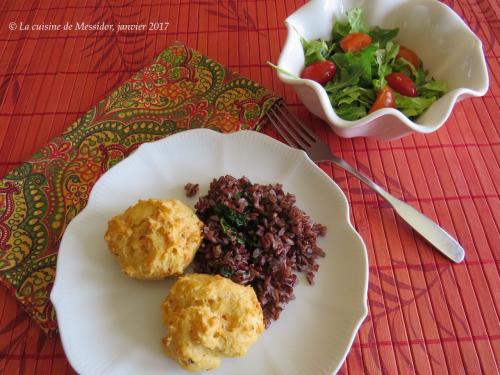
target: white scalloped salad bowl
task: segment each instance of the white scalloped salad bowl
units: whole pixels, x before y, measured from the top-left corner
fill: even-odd
[[[288,35],[278,61],[278,67],[299,77],[304,67],[304,55],[300,40],[300,34],[308,40],[319,39],[329,40],[334,21],[345,18],[346,11],[356,7],[362,8],[367,25],[401,29],[396,39],[400,43],[417,52],[431,76],[447,82],[450,91],[434,103],[414,122],[398,110],[391,108],[384,108],[355,121],[344,120],[337,115],[331,106],[326,90],[316,81],[295,78],[278,71],[278,78],[285,83],[292,85],[300,100],[313,114],[326,121],[337,135],[347,138],[363,136],[386,140],[397,139],[413,132],[422,133],[430,133],[440,128],[448,118],[456,102],[471,97],[483,96],[487,92],[489,85],[488,74],[481,41],[452,9],[436,0],[312,0],[285,19]]]

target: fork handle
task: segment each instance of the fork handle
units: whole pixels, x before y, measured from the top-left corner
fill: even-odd
[[[416,231],[437,249],[454,262],[459,263],[464,259],[465,251],[457,241],[436,223],[408,204],[396,198],[366,176],[355,169],[342,159],[333,157],[329,161],[342,168],[359,179],[364,183],[371,188],[387,201],[392,206],[396,213],[412,227]]]

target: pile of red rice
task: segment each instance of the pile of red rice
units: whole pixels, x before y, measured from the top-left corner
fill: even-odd
[[[266,326],[278,318],[286,303],[294,298],[293,288],[297,281],[296,271],[305,273],[310,284],[313,283],[314,273],[320,268],[316,261],[318,257],[324,257],[325,253],[316,245],[317,237],[326,235],[326,227],[313,222],[309,216],[295,206],[296,199],[294,195],[283,191],[281,184],[269,185],[252,184],[245,176],[239,179],[227,175],[213,180],[208,194],[200,198],[195,207],[197,215],[204,223],[204,239],[195,259],[195,272],[218,274],[230,278],[235,282],[253,287],[262,306]]]

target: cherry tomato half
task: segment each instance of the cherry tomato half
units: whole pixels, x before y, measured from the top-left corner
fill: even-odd
[[[403,46],[400,46],[399,53],[398,51],[397,58],[403,58],[409,62],[417,69],[419,69],[421,65],[421,61],[417,54],[413,51]]]
[[[402,73],[394,72],[385,77],[389,86],[394,90],[400,94],[405,96],[412,97],[417,97],[417,91],[414,83],[409,77]]]
[[[340,41],[340,45],[343,51],[352,53],[357,52],[366,47],[372,43],[372,39],[370,35],[362,33],[357,32],[355,33],[351,33],[347,35]]]
[[[395,99],[393,91],[387,86],[379,92],[379,93],[376,100],[375,101],[369,111],[369,113],[371,113],[379,109],[391,107],[392,108],[396,107],[395,106]]]
[[[328,60],[319,60],[321,61],[316,61],[305,67],[301,74],[301,78],[314,80],[322,85],[324,85],[328,82],[334,77],[336,70],[336,65],[332,62]]]

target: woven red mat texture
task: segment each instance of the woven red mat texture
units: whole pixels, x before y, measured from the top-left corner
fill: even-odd
[[[489,67],[490,89],[485,97],[458,103],[445,126],[433,134],[410,136],[398,141],[380,142],[370,139],[340,139],[322,123],[307,113],[291,90],[279,82],[274,72],[265,64],[266,60],[276,61],[285,38],[284,18],[303,4],[303,0],[175,0],[167,1],[151,0],[15,1],[5,0],[0,3],[0,178],[63,130],[117,85],[142,67],[174,40],[179,40],[282,95],[297,113],[330,144],[333,151],[436,221],[460,241],[466,250],[466,260],[460,264],[452,264],[437,253],[401,221],[387,205],[357,180],[328,164],[321,166],[341,187],[349,199],[353,223],[367,244],[370,263],[369,315],[360,330],[340,374],[498,374],[500,350],[499,300],[500,142],[498,120],[500,116],[500,6],[496,0],[446,0],[482,39]],[[21,310],[5,288],[0,288],[0,374],[58,374],[73,373],[64,354],[59,338],[47,338]],[[10,22],[29,24],[101,23],[127,24],[169,23],[167,29],[116,34],[96,31],[9,30]]]

